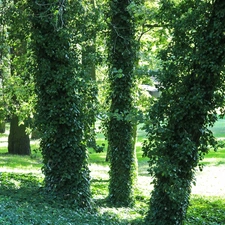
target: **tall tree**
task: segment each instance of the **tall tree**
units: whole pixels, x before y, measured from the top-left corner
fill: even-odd
[[[136,173],[136,155],[133,143],[133,133],[134,125],[131,119],[134,108],[133,106],[132,89],[134,85],[134,74],[135,52],[135,35],[134,24],[132,20],[132,16],[128,9],[130,2],[129,0],[115,1],[117,0],[110,0],[110,21],[109,25],[110,29],[110,34],[108,46],[109,46],[109,73],[110,91],[109,96],[110,104],[108,128],[107,135],[109,146],[110,169],[109,200],[114,204],[123,206],[127,206],[133,203],[134,199],[133,193]]]
[[[9,112],[11,118],[11,122],[10,133],[8,139],[8,152],[14,154],[30,155],[30,142],[28,133],[26,131],[27,124],[28,124],[26,120],[29,118],[31,105],[28,103],[31,98],[32,87],[31,76],[30,70],[29,47],[28,48],[29,40],[29,23],[28,16],[26,8],[26,1],[22,0],[16,0],[8,2],[9,6],[5,15],[7,34],[7,40],[9,60],[9,66],[10,68],[8,76],[5,76],[5,98],[8,106]]]
[[[14,116],[11,118],[10,125],[10,132],[8,138],[8,153],[12,154],[25,155],[30,155],[31,152],[29,135],[26,132],[26,126],[28,124],[19,124],[19,121],[18,116]]]
[[[78,41],[80,36],[79,31],[75,28],[76,22],[82,9],[79,1],[47,0],[39,2],[30,0],[29,4],[33,13],[32,24],[32,32],[33,48],[35,53],[37,64],[37,69],[35,75],[36,90],[38,97],[36,121],[41,135],[41,141],[40,145],[44,161],[43,171],[45,175],[45,183],[46,189],[55,194],[66,199],[72,203],[80,207],[84,207],[89,206],[90,200],[90,179],[87,161],[87,152],[84,143],[84,123],[87,119],[82,111],[84,103],[81,91],[85,90],[85,83],[80,76],[80,58],[81,54]]]
[[[6,37],[5,16],[4,17],[5,13],[6,4],[4,1],[0,1],[0,44],[1,42],[0,49],[0,133],[4,133],[5,131],[5,116],[4,91],[4,65],[3,67],[4,62],[6,49],[5,42]]]
[[[170,42],[168,48],[161,52],[160,56],[163,61],[163,69],[158,79],[160,82],[162,94],[159,100],[152,108],[149,114],[151,125],[147,127],[148,135],[148,141],[144,147],[145,155],[149,156],[150,172],[154,178],[154,189],[151,195],[149,211],[146,220],[146,224],[157,225],[182,225],[185,217],[189,203],[189,199],[191,191],[191,186],[194,181],[195,173],[196,168],[199,162],[209,150],[208,145],[215,146],[216,143],[211,131],[207,127],[213,125],[217,118],[216,108],[224,105],[224,90],[225,38],[224,34],[225,24],[225,4],[224,0],[202,1],[184,0],[186,1],[161,1],[161,14],[168,24],[168,29],[170,32]]]

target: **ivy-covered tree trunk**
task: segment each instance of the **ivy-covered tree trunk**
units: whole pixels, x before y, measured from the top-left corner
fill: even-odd
[[[33,45],[37,63],[37,70],[35,75],[36,89],[38,97],[37,112],[36,120],[41,136],[41,141],[40,145],[44,161],[43,171],[45,175],[45,186],[48,191],[57,195],[80,207],[88,207],[90,203],[90,179],[87,161],[87,152],[83,137],[84,129],[84,122],[88,122],[82,110],[85,105],[81,91],[85,89],[85,85],[80,76],[80,62],[79,57],[81,54],[76,47],[78,43],[76,43],[77,37],[73,35],[73,31],[77,31],[73,26],[80,12],[79,1],[70,1],[46,0],[41,2],[29,1],[33,13],[32,28],[32,32]]]
[[[110,28],[109,57],[110,71],[109,75],[110,87],[110,93],[109,98],[111,103],[109,115],[108,130],[108,135],[110,166],[109,200],[114,204],[121,206],[127,206],[132,204],[134,200],[133,192],[136,176],[136,156],[135,149],[133,145],[133,133],[134,125],[131,118],[134,111],[134,108],[132,102],[132,88],[134,84],[134,71],[133,73],[135,58],[134,26],[128,7],[131,1],[127,0],[116,1],[112,0],[110,2]]]
[[[217,0],[210,4],[200,1],[195,2],[186,0],[175,6],[171,3],[162,4],[162,11],[170,27],[173,32],[170,44],[166,50],[161,52],[161,57],[164,62],[162,72],[158,79],[161,84],[162,94],[158,102],[154,105],[149,114],[151,124],[148,128],[148,143],[145,143],[144,149],[145,155],[149,156],[150,172],[154,179],[154,189],[151,194],[150,205],[148,214],[146,218],[146,224],[153,225],[179,225],[183,224],[189,204],[191,189],[195,176],[195,170],[199,162],[209,150],[209,145],[214,147],[216,143],[212,133],[208,127],[213,125],[217,118],[216,108],[220,107],[224,105],[224,88],[225,38],[224,34],[225,24],[225,2],[222,0]]]
[[[13,116],[11,119],[10,126],[10,130],[8,138],[8,153],[11,154],[26,155],[30,155],[31,151],[30,146],[30,141],[29,136],[26,132],[26,126],[23,124],[19,125],[19,121],[17,116]]]

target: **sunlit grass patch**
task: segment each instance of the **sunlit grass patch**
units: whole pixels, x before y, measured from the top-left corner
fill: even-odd
[[[89,165],[89,166],[91,173],[92,180],[93,179],[107,179],[108,181],[109,177],[109,173],[108,175],[109,167],[108,165],[101,165],[94,163],[92,164]]]
[[[217,166],[221,165],[225,165],[225,148],[219,148],[216,152],[212,150],[207,154],[206,154],[202,163],[205,165]]]
[[[88,156],[89,158],[89,162],[92,163],[97,163],[103,165],[108,165],[108,162],[106,162],[106,150],[102,151],[104,152],[97,153],[92,149],[90,149],[89,152]]]
[[[211,128],[209,129],[211,129],[213,133],[216,138],[225,138],[225,119],[218,119],[218,121],[216,121],[215,125]]]
[[[19,170],[40,170],[40,169],[42,166],[42,159],[38,157],[33,158],[32,156],[27,156],[11,155],[7,153],[0,153],[0,171],[4,171],[4,169]]]

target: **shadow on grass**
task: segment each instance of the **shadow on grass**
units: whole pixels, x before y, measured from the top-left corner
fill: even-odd
[[[93,198],[94,204],[98,206],[99,207],[109,206],[108,203],[107,199],[108,193],[108,188],[109,180],[107,179],[92,179],[91,182],[91,190]]]
[[[68,225],[66,224],[87,225],[95,224],[104,225],[122,225],[129,224],[128,220],[120,219],[116,213],[110,212],[99,213],[96,209],[91,210],[84,210],[76,208],[64,201],[48,195],[43,190],[42,185],[43,181],[42,178],[29,174],[1,173],[0,178],[0,224],[8,225],[14,224],[18,225],[23,224],[38,224],[45,225],[49,224],[56,225]]]
[[[147,208],[147,200],[140,194],[136,200],[139,201],[134,208],[111,208],[103,202],[96,200],[96,209],[91,211],[74,208],[64,202],[45,194],[42,187],[43,178],[30,174],[1,173],[0,178],[0,224],[5,225],[13,225],[36,224],[45,225],[49,224],[54,225],[71,225],[69,224],[79,225],[138,225],[143,223],[144,218]],[[202,224],[213,225],[221,225],[225,224],[225,199],[221,198],[192,196],[191,200],[191,204],[189,208],[185,225],[198,225]],[[96,190],[100,189],[107,194],[107,188],[108,180],[96,180],[98,179],[92,181],[92,185]],[[99,196],[103,197],[100,192]]]
[[[218,161],[216,164],[216,166],[225,165],[225,162],[223,161]]]

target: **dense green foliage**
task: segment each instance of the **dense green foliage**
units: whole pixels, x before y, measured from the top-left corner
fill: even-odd
[[[184,1],[161,1],[161,13],[163,21],[167,23],[167,28],[169,32],[170,43],[166,49],[160,55],[163,62],[161,74],[157,78],[160,83],[160,88],[162,94],[159,100],[152,108],[149,113],[150,120],[146,127],[148,132],[148,142],[145,143],[144,149],[145,155],[149,157],[150,173],[154,178],[154,189],[151,196],[149,212],[146,220],[147,224],[156,225],[182,225],[185,217],[189,203],[189,198],[191,191],[191,186],[194,181],[195,169],[199,162],[209,150],[209,146],[215,146],[216,142],[208,126],[213,125],[217,118],[216,108],[223,106],[224,100],[224,76],[225,42],[224,34],[225,24],[225,2],[220,0],[210,2],[186,0]]]
[[[96,116],[99,111],[97,98],[98,90],[96,79],[96,67],[99,63],[98,56],[96,40],[98,31],[100,30],[101,22],[99,22],[100,12],[99,6],[96,4],[95,0],[89,1],[83,1],[82,6],[83,14],[83,18],[76,18],[76,23],[80,23],[75,26],[80,28],[80,35],[82,36],[80,45],[82,49],[82,72],[81,70],[83,80],[85,80],[85,87],[82,91],[86,100],[86,102],[82,110],[87,114],[88,114],[90,119],[85,124],[85,138],[88,147],[91,147],[98,151],[98,147],[95,140],[95,126]]]
[[[88,123],[88,116],[85,109],[86,105],[83,92],[86,93],[85,79],[80,76],[81,72],[81,67],[79,57],[81,54],[79,48],[79,32],[77,35],[75,28],[76,24],[72,18],[75,18],[82,8],[78,1],[72,2],[46,0],[41,3],[29,1],[32,12],[32,40],[34,53],[37,64],[37,68],[35,72],[35,82],[38,99],[37,108],[37,115],[36,119],[39,130],[41,134],[41,140],[40,147],[42,152],[44,165],[43,170],[45,177],[45,188],[50,192],[63,197],[72,203],[81,207],[86,207],[90,205],[90,180],[89,171],[87,163],[87,152],[84,140],[85,123]]]
[[[225,50],[224,25],[225,3],[221,0],[204,1],[198,0],[167,0],[155,1],[133,0],[114,0],[104,1],[86,0],[82,1],[48,0],[41,1],[23,0],[0,0],[0,120],[13,115],[17,123],[24,123],[36,113],[36,121],[41,137],[40,148],[42,154],[32,152],[31,158],[1,154],[2,164],[7,164],[7,169],[26,170],[30,162],[35,163],[28,168],[39,174],[35,169],[42,167],[44,177],[23,174],[5,173],[0,174],[0,224],[71,224],[141,224],[146,213],[146,224],[169,225],[192,224],[224,224],[224,218],[222,200],[208,202],[198,198],[193,200],[193,206],[188,210],[192,185],[194,181],[196,168],[211,146],[216,148],[216,142],[209,127],[217,120],[218,107],[222,107],[224,103],[224,62]],[[149,205],[146,197],[140,190],[134,189],[137,176],[135,144],[139,105],[141,101],[144,109],[153,101],[146,97],[144,104],[136,84],[152,84],[149,75],[155,74],[151,71],[161,66],[161,72],[156,75],[162,95],[149,111],[146,126],[148,140],[144,146],[144,154],[149,157],[150,173],[153,177],[154,188]],[[101,173],[91,181],[88,166],[88,161],[86,144],[94,141],[96,112],[100,114],[102,119],[107,118],[96,103],[97,90],[96,85],[100,74],[99,84],[104,78],[108,83],[101,83],[104,90],[98,97],[103,100],[107,84],[109,88],[108,98],[105,103],[109,109],[107,124],[107,136],[109,148],[109,181],[107,171],[108,163],[104,161],[105,153],[96,154],[91,150],[90,162],[103,168],[105,174]],[[127,214],[126,219],[116,218],[105,202],[105,198],[117,206],[134,206],[134,208],[121,208],[115,212]],[[92,202],[91,193],[96,206],[110,213],[104,214],[77,210],[76,206],[89,208]],[[139,172],[148,180],[146,158],[139,159]],[[225,163],[219,157],[225,153],[223,149],[217,156],[216,166]],[[108,57],[98,57],[103,51],[106,56],[106,48],[108,52]],[[209,203],[205,209],[198,207],[202,203]],[[108,62],[109,76],[104,75]],[[212,213],[212,205],[217,209],[216,213]],[[155,58],[155,52],[159,52],[159,59]],[[106,32],[109,37],[105,43]],[[142,187],[146,184],[142,179]],[[205,164],[211,164],[209,159]],[[35,82],[36,96],[34,93]]]
[[[5,111],[4,115],[12,120],[12,125],[10,130],[8,151],[12,154],[30,154],[30,146],[29,137],[26,131],[28,124],[28,119],[32,116],[33,110],[33,106],[35,103],[33,79],[32,78],[32,58],[30,58],[30,22],[28,19],[28,13],[26,1],[14,1],[6,0],[2,2],[4,10],[3,21],[3,27],[1,33],[4,37],[2,41],[2,49],[4,53],[2,57],[2,79],[1,83],[3,90],[4,109]]]
[[[4,71],[3,73],[4,68],[3,63],[4,65],[4,57],[7,53],[5,42],[6,42],[5,31],[6,33],[5,26],[5,4],[2,2],[0,2],[0,44],[1,42],[0,49],[0,80],[1,84],[5,83],[4,82]],[[2,84],[0,87],[0,123],[4,122],[5,116],[5,106],[4,99],[3,86]]]
[[[116,215],[104,213],[100,213],[96,211],[90,212],[83,210],[76,210],[69,205],[57,199],[53,199],[44,193],[41,188],[42,184],[42,180],[40,177],[29,174],[17,174],[3,173],[1,174],[0,215],[0,225],[10,225],[14,224],[18,225],[27,224],[37,224],[44,225],[51,224],[64,225],[71,224],[82,225],[86,224],[95,225],[118,225],[127,224],[124,220],[124,222],[118,219]],[[16,200],[17,204],[14,204]]]
[[[132,114],[134,111],[132,93],[132,89],[134,85],[134,66],[135,58],[134,25],[132,21],[132,17],[128,9],[130,2],[129,0],[118,1],[112,0],[110,3],[110,10],[109,15],[110,21],[109,26],[110,30],[110,34],[108,46],[109,46],[109,80],[110,84],[109,99],[110,106],[109,113],[109,121],[107,127],[107,135],[109,146],[110,170],[109,199],[113,204],[128,206],[133,203],[133,188],[135,180],[136,159],[133,136],[134,125],[132,119]]]
[[[35,100],[32,68],[33,62],[33,58],[31,57],[30,42],[30,22],[28,18],[29,12],[26,1],[14,1],[6,0],[2,1],[3,13],[3,21],[1,32],[2,38],[1,45],[2,51],[1,72],[2,78],[1,85],[3,89],[4,101],[6,114],[8,117],[12,116],[18,116],[20,122],[23,122],[32,116],[33,112],[33,105],[35,104]]]

